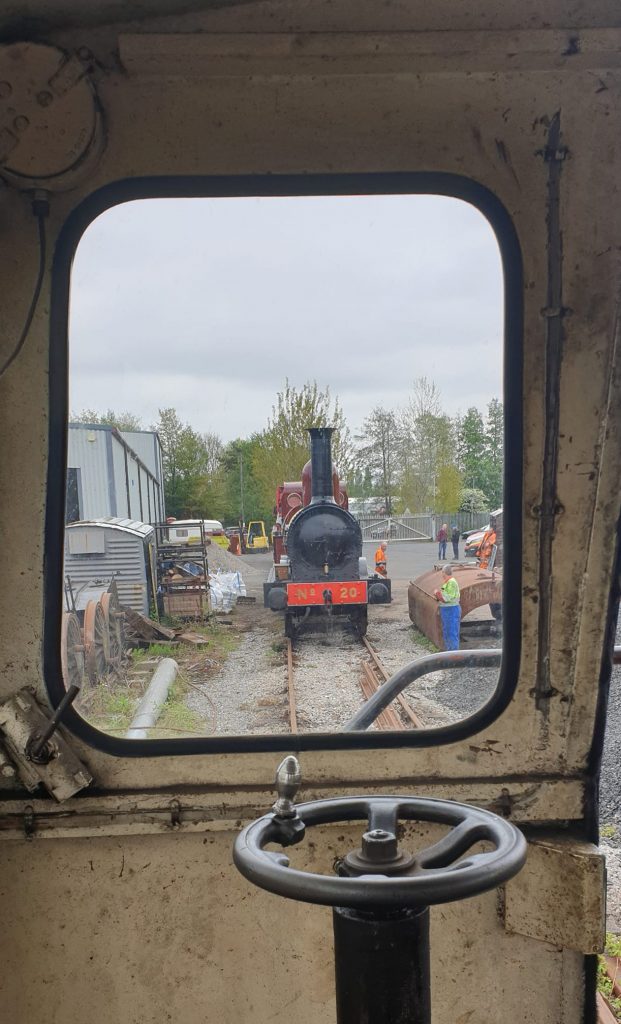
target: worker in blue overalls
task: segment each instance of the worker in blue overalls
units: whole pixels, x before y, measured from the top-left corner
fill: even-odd
[[[440,612],[445,650],[459,650],[461,613],[460,602],[460,590],[459,585],[453,575],[452,566],[447,564],[442,570],[443,582],[439,590],[434,591],[436,598],[440,604]]]

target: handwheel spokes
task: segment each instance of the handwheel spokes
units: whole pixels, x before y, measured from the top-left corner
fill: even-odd
[[[452,829],[436,843],[416,855],[416,869],[431,870],[450,867],[476,843],[484,839],[491,840],[490,830],[485,823],[465,820]]]

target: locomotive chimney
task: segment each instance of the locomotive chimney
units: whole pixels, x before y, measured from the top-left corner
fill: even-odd
[[[334,431],[333,427],[317,427],[308,429],[311,439],[311,471],[312,483],[311,504],[322,503],[334,503],[333,486],[331,444],[331,437]]]

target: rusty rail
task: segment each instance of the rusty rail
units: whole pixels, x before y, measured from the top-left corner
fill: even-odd
[[[290,727],[292,733],[298,733],[295,694],[293,675],[293,649],[291,639],[287,638],[286,642],[287,646],[287,680],[288,700]]]
[[[375,650],[366,637],[361,637],[362,641],[370,656],[377,673],[382,681],[382,685],[388,681],[390,676],[385,667],[380,660]],[[407,700],[400,693],[396,697],[396,701],[414,728],[423,728],[423,723],[413,710]],[[390,727],[400,729],[403,727],[398,717],[393,715],[398,724]],[[371,673],[375,686],[374,693],[380,688]],[[366,694],[368,699],[373,694]]]
[[[500,650],[475,650],[467,652],[458,651],[442,652],[426,656],[409,663],[388,679],[356,714],[343,726],[343,731],[358,731],[367,729],[381,712],[393,702],[403,689],[421,677],[431,672],[447,668],[492,667],[500,665],[502,653]]]
[[[466,652],[462,651],[441,652],[426,656],[409,663],[392,676],[368,699],[366,704],[345,724],[342,731],[357,731],[366,730],[384,709],[391,704],[404,688],[425,675],[438,670],[459,668],[482,667],[490,668],[501,665],[502,650],[480,649]],[[612,660],[615,665],[621,664],[621,646],[615,646]]]
[[[363,694],[367,701],[371,699],[376,692],[378,692],[379,685],[369,662],[362,662],[362,675],[360,680],[360,684]],[[386,708],[377,715],[377,727],[384,730],[398,731],[403,729],[403,725],[395,710],[391,708]]]

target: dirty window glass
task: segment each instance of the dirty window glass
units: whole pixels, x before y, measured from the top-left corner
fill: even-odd
[[[426,194],[141,200],[118,206],[97,217],[81,238],[73,264],[70,315],[70,405],[61,652],[65,683],[82,686],[75,707],[87,722],[117,738],[142,739],[343,731],[390,675],[429,652],[502,648],[502,582],[507,540],[503,535],[502,271],[498,245],[488,221],[474,207],[460,200]],[[404,731],[453,723],[484,705],[498,683],[498,659],[484,667],[443,668],[407,686],[368,728]]]

